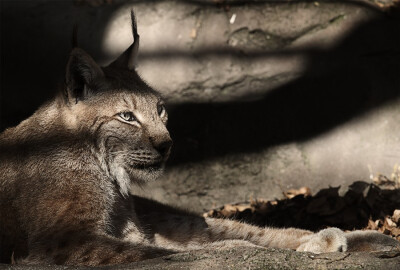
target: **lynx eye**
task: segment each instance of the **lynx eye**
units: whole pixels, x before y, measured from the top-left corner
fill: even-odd
[[[165,110],[165,106],[163,104],[159,104],[158,103],[157,108],[158,115],[162,117],[163,116],[164,116],[166,111]]]
[[[118,114],[120,118],[124,119],[123,120],[128,122],[137,121],[137,120],[133,113],[131,112],[122,112]]]

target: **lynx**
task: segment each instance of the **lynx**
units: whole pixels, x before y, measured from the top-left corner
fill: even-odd
[[[94,266],[127,263],[167,255],[185,250],[205,248],[217,248],[242,245],[282,248],[318,253],[339,251],[366,250],[391,250],[399,244],[391,238],[374,232],[358,232],[346,233],[336,228],[325,229],[317,233],[293,228],[283,229],[261,228],[230,220],[207,218],[158,203],[151,200],[131,195],[128,191],[133,187],[157,179],[162,173],[173,143],[166,127],[168,116],[161,96],[143,81],[135,71],[139,42],[135,18],[132,11],[132,26],[134,42],[123,54],[108,66],[100,67],[83,49],[73,48],[68,61],[64,89],[55,99],[43,105],[30,117],[15,127],[8,129],[0,135],[0,236],[1,262],[8,263],[13,259],[16,263],[81,265]]]

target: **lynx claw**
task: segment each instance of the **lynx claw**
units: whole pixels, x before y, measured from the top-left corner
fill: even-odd
[[[337,228],[328,228],[321,231],[317,233],[307,237],[306,241],[297,248],[297,251],[311,252],[316,253],[336,252],[338,251],[343,252],[347,250],[347,241],[345,235],[343,231]]]

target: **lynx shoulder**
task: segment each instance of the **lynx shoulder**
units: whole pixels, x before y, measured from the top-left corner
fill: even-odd
[[[315,252],[344,251],[359,239],[379,239],[380,247],[390,248],[395,245],[395,241],[385,236],[354,234],[348,235],[337,229],[327,229],[315,234],[307,230],[260,228],[228,220],[205,218],[149,200],[128,194],[132,185],[145,183],[157,179],[162,173],[173,142],[166,127],[168,116],[161,96],[143,81],[135,71],[139,42],[135,19],[132,12],[133,44],[117,59],[107,67],[100,67],[83,49],[73,48],[66,69],[65,86],[61,94],[41,107],[30,117],[15,127],[8,129],[0,135],[0,262],[9,263],[12,257],[19,263],[37,264],[100,265],[127,263],[166,255],[183,250],[242,244],[294,249]],[[365,241],[372,247],[373,242]]]

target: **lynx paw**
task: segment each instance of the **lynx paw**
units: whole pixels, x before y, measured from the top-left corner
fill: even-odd
[[[310,236],[307,236],[306,241],[297,248],[297,251],[304,251],[316,253],[321,253],[341,251],[347,251],[347,241],[344,232],[337,228],[328,228]]]
[[[400,250],[400,243],[391,237],[375,231],[353,231],[345,235],[347,239],[348,245],[348,251],[365,251],[369,252],[374,251],[385,251]]]

